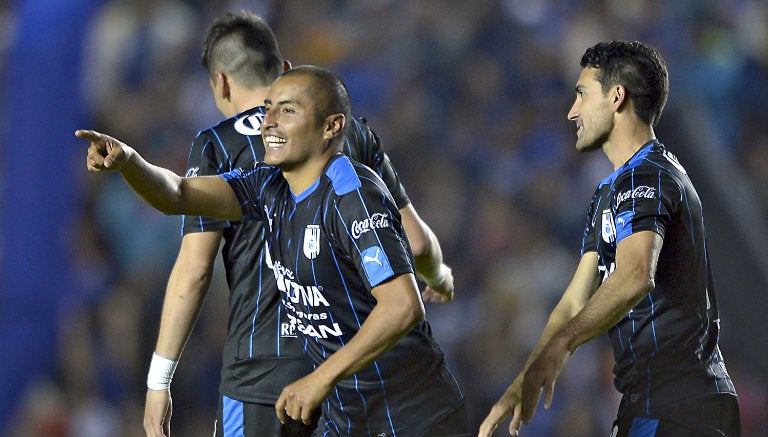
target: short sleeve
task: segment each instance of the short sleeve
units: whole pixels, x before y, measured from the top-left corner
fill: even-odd
[[[222,170],[221,156],[217,151],[216,145],[204,131],[198,134],[193,141],[188,158],[186,174],[185,177],[194,177],[219,174]],[[184,215],[182,218],[182,234],[185,235],[189,233],[210,231],[224,229],[230,225],[229,221],[198,216]]]
[[[400,220],[400,216],[397,207],[378,185],[366,180],[360,188],[336,198],[328,212],[324,223],[335,237],[338,248],[343,254],[357,269],[361,274],[361,278],[372,288],[401,274],[414,273],[410,252]]]
[[[682,193],[681,187],[669,173],[661,170],[656,171],[647,169],[634,169],[622,175],[616,180],[612,200],[615,212],[616,239],[617,243],[628,236],[638,232],[649,230],[658,233],[663,239],[668,224]]]

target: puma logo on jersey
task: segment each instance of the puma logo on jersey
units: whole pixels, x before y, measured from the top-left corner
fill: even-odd
[[[377,246],[372,246],[362,251],[362,266],[367,278],[372,285],[377,285],[383,281],[392,277],[394,273],[386,253],[381,246],[375,245]]]
[[[383,266],[383,264],[381,260],[379,260],[380,250],[377,246],[376,251],[374,256],[371,256],[367,255],[363,256],[363,261],[366,262],[373,262],[379,265],[379,266]]]

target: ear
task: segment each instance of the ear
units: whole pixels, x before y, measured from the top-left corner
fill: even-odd
[[[216,92],[220,98],[225,100],[229,100],[231,96],[230,86],[228,81],[228,77],[224,72],[216,71],[212,82],[214,86],[214,92]]]
[[[287,60],[284,60],[283,63],[283,70],[284,72],[290,70],[292,67],[291,63]]]
[[[341,135],[346,122],[346,117],[342,114],[334,114],[327,117],[325,121],[324,128],[323,137],[327,140],[332,140],[335,136]]]
[[[623,106],[625,101],[627,100],[627,96],[626,89],[623,85],[615,85],[611,92],[611,104],[614,110],[617,111]]]

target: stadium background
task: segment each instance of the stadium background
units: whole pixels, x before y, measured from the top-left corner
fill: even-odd
[[[427,305],[428,317],[467,394],[473,425],[477,425],[521,365],[577,262],[582,222],[593,187],[611,169],[602,153],[579,155],[574,151],[575,129],[566,119],[583,49],[602,39],[640,39],[659,47],[668,60],[672,93],[656,134],[683,160],[703,199],[722,318],[722,348],[741,397],[745,436],[761,436],[768,427],[768,326],[763,322],[768,300],[768,3],[761,0],[479,1],[456,0],[284,1],[120,0],[0,0],[0,266],[0,435],[12,437],[141,437],[145,372],[154,343],[165,282],[180,241],[178,217],[166,217],[140,204],[117,176],[93,176],[84,171],[84,144],[73,137],[75,128],[97,128],[136,145],[151,160],[182,172],[194,133],[219,118],[199,58],[200,41],[210,20],[226,10],[249,8],[266,17],[276,32],[284,56],[295,64],[314,63],[337,71],[350,86],[355,114],[366,116],[382,137],[418,210],[437,232],[456,277],[456,302],[443,306]],[[611,356],[604,338],[580,348],[559,381],[552,410],[539,412],[527,435],[605,436],[618,399],[611,386]],[[226,311],[226,287],[218,275],[174,381],[174,435],[210,436]]]

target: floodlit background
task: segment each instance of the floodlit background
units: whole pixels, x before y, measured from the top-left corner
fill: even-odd
[[[141,437],[146,370],[155,340],[165,283],[180,242],[180,220],[146,208],[116,175],[91,175],[84,169],[85,143],[73,137],[75,128],[97,128],[133,144],[150,160],[183,173],[193,135],[219,119],[198,54],[207,25],[225,10],[252,9],[272,23],[284,56],[295,64],[317,64],[338,72],[351,89],[354,112],[369,119],[401,174],[414,205],[436,231],[456,278],[456,300],[446,305],[427,304],[428,319],[465,391],[474,428],[517,373],[576,265],[584,216],[595,185],[612,170],[603,153],[577,154],[574,125],[566,120],[583,50],[600,40],[639,39],[658,47],[666,57],[671,75],[671,95],[656,134],[686,165],[703,200],[721,315],[721,348],[740,395],[745,437],[763,435],[768,427],[768,326],[764,323],[768,297],[768,4],[762,0],[538,0],[205,1],[201,0],[0,0],[0,336],[0,435],[12,437]],[[526,435],[586,437],[608,434],[618,399],[612,387],[610,351],[603,336],[578,350],[560,379],[551,411],[539,410]],[[216,406],[219,362],[225,328],[227,289],[218,275],[174,380],[173,434],[189,437],[210,436]]]

